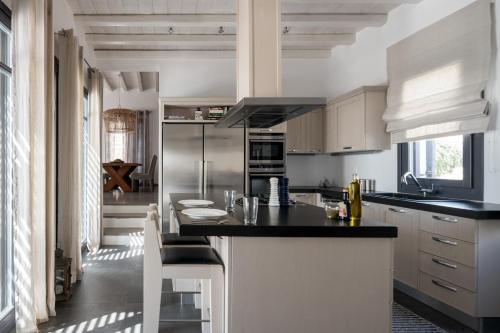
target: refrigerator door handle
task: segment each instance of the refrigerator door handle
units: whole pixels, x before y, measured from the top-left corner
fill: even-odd
[[[198,161],[198,185],[199,193],[203,193],[204,189],[204,185],[203,187],[204,181],[203,177],[204,175],[204,161],[200,161],[202,160]]]
[[[203,189],[203,193],[207,193],[208,187],[208,161],[204,161],[204,166],[203,170],[204,170],[203,178],[204,182]]]

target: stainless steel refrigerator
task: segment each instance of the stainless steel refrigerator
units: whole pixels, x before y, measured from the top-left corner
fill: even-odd
[[[240,193],[244,193],[244,152],[245,142],[244,129],[232,128],[215,128],[213,124],[188,124],[164,123],[162,127],[162,187],[163,217],[168,216],[169,208],[169,193],[203,193],[222,192],[226,189],[233,189]]]

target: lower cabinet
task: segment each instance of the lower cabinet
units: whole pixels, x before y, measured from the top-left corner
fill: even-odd
[[[364,201],[362,201],[362,217],[372,220],[383,222],[385,222],[385,213],[384,208],[382,205]]]
[[[419,218],[418,211],[397,207],[388,206],[384,210],[386,223],[398,227],[398,236],[394,242],[394,278],[414,288],[418,288],[418,224]]]
[[[415,210],[389,205],[365,202],[362,213],[364,218],[381,220],[398,228],[398,237],[394,239],[394,278],[399,281],[437,300],[461,311],[473,317],[500,317],[500,289],[497,284],[500,279],[500,267],[497,259],[500,254],[500,220],[477,220],[431,212]]]

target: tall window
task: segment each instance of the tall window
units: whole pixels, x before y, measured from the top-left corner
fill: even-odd
[[[82,212],[81,235],[81,240],[82,244],[86,244],[88,236],[88,200],[87,196],[89,175],[88,175],[89,143],[89,95],[87,90],[85,88],[84,92],[83,109],[83,181],[83,207]]]
[[[10,21],[10,11],[0,1],[0,113],[0,213],[1,222],[0,227],[0,332],[5,325],[4,320],[12,312],[13,304],[13,285],[12,281],[13,269],[13,264],[12,257],[13,253],[12,234],[12,140],[12,124],[11,91],[11,78],[12,74],[11,65],[11,44]]]

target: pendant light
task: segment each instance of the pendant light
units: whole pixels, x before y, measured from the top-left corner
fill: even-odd
[[[118,94],[118,107],[106,110],[103,115],[106,131],[110,133],[127,133],[135,131],[137,115],[135,111],[121,107],[121,97],[120,99],[121,92],[122,72],[119,75],[119,80],[120,84]]]

